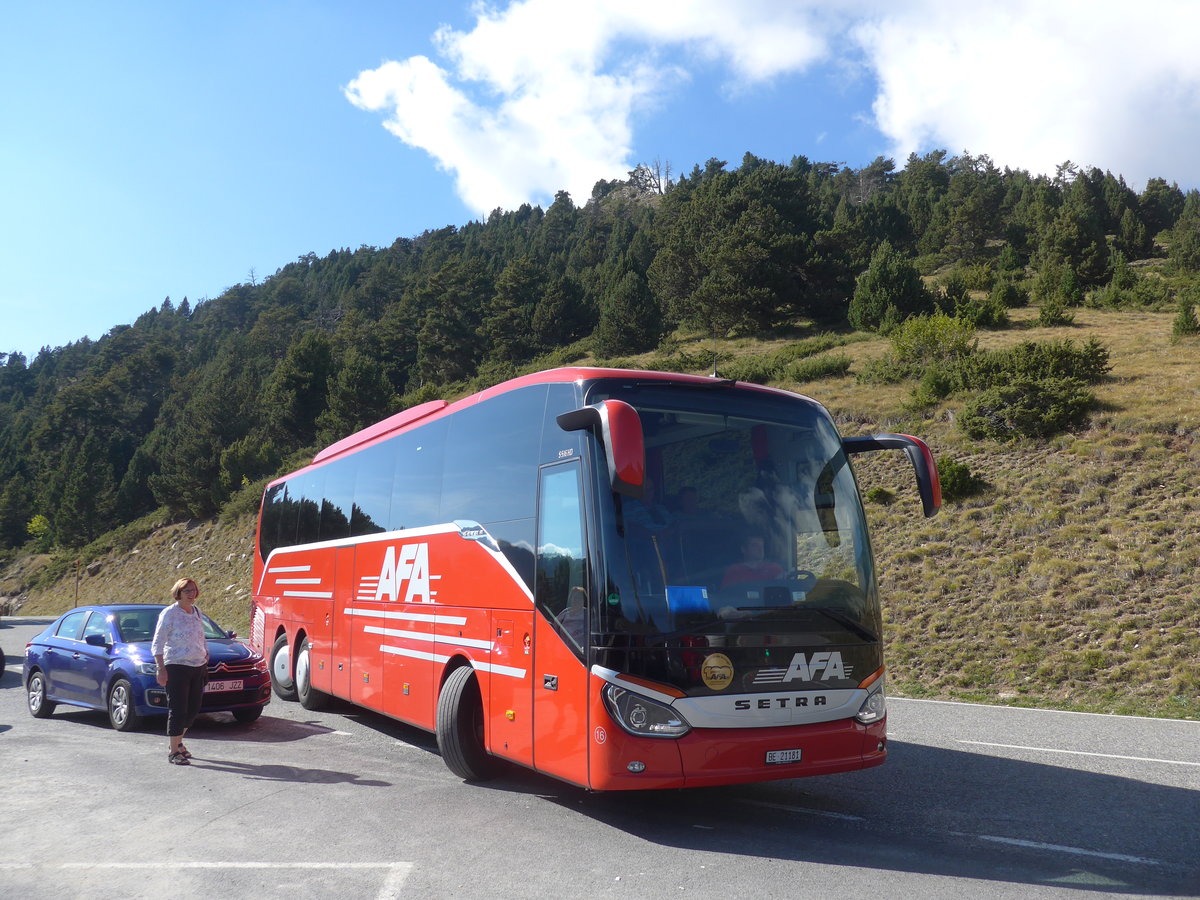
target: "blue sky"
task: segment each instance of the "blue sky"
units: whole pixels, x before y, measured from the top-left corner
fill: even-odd
[[[1153,175],[1192,189],[1200,185],[1199,5],[1191,0],[1142,0],[1131,18],[1128,4],[1095,0],[1008,0],[1000,2],[844,0],[835,6],[810,0],[502,0],[486,6],[457,2],[242,2],[101,4],[69,0],[56,4],[9,4],[0,35],[0,351],[26,353],[100,335],[163,302],[212,298],[236,283],[267,277],[298,256],[390,242],[527,202],[546,204],[564,188],[582,205],[597,179],[621,177],[638,162],[666,161],[678,174],[714,156],[736,165],[746,151],[783,162],[795,155],[862,166],[881,154],[898,160],[936,148],[989,154],[998,165],[1047,172],[1066,159],[1119,173],[1137,190]]]

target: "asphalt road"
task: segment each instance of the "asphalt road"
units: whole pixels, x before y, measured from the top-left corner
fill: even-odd
[[[464,784],[443,767],[432,736],[342,704],[317,714],[275,699],[257,724],[239,726],[226,714],[201,718],[187,740],[197,758],[189,768],[169,766],[161,723],[127,735],[110,730],[105,714],[59,707],[49,719],[34,720],[26,709],[19,668],[25,640],[49,620],[0,620],[0,645],[8,660],[0,692],[0,896],[36,900],[64,895],[140,897],[509,898],[635,897],[884,898],[1199,897],[1200,893],[1200,723],[900,700],[889,702],[890,756],[885,766],[867,772],[729,788],[631,794],[593,794],[520,770],[483,785]]]

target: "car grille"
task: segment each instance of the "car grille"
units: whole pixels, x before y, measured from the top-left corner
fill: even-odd
[[[217,680],[229,675],[247,675],[256,672],[256,665],[254,661],[246,660],[242,661],[221,661],[208,666],[209,680]]]

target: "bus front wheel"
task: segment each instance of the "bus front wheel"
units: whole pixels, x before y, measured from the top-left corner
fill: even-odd
[[[438,747],[445,763],[452,772],[467,781],[485,780],[497,774],[500,763],[485,750],[483,709],[478,682],[471,667],[464,665],[451,672],[444,684],[438,699],[436,733]]]
[[[286,634],[281,634],[276,640],[271,651],[270,662],[270,671],[273,689],[277,696],[284,700],[295,701],[298,697],[294,680],[292,676],[290,661],[290,647]]]

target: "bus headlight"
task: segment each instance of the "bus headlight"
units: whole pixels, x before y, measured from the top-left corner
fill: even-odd
[[[860,723],[871,724],[880,721],[886,715],[886,704],[884,686],[884,680],[881,676],[870,688],[867,696],[855,717]]]
[[[605,704],[612,717],[623,729],[633,735],[672,738],[679,737],[690,731],[690,727],[676,711],[670,707],[612,684],[607,684],[602,693]]]

